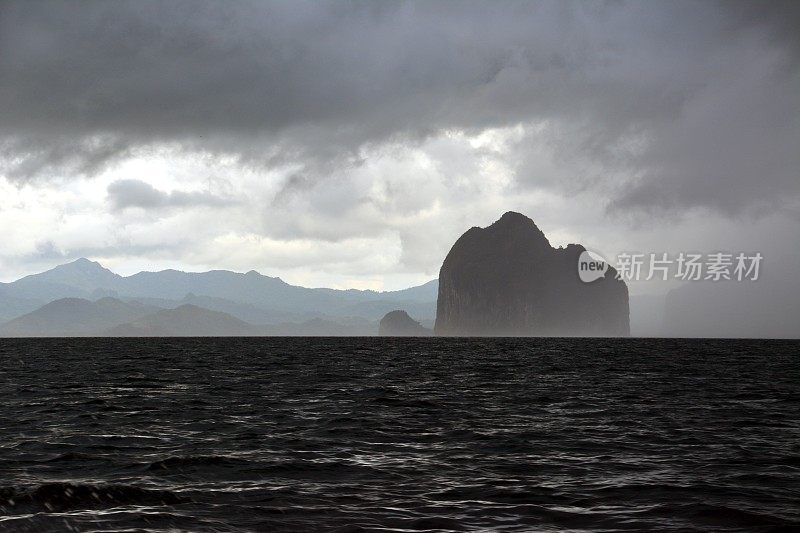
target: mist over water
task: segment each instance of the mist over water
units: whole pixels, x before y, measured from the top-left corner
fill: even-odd
[[[259,531],[323,531],[352,526],[346,531],[471,530],[788,530],[800,526],[800,341],[763,341],[624,339],[293,338],[163,339],[3,339],[0,350],[0,531],[122,530]]]

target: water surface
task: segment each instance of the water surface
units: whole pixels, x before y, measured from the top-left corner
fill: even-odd
[[[230,338],[222,339],[0,339],[0,531],[126,530],[175,531],[350,531],[491,530],[496,531],[607,530],[790,531],[800,524],[800,341],[542,339]]]

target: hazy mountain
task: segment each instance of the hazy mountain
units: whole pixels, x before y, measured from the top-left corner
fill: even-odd
[[[175,300],[160,298],[138,297],[120,297],[125,301],[137,302],[165,309],[174,309],[186,304],[190,304],[207,309],[226,313],[245,322],[256,325],[263,324],[276,324],[286,322],[301,322],[319,316],[314,312],[296,313],[264,309],[254,305],[216,297],[200,296],[191,293],[179,300]]]
[[[288,322],[270,325],[256,325],[250,324],[226,313],[213,311],[189,304],[185,304],[176,308],[161,310],[132,322],[120,325],[101,332],[103,336],[263,336],[352,336],[375,335],[376,323],[362,319],[325,320],[317,318],[297,323]]]
[[[0,284],[0,298],[46,302],[68,297],[89,298],[111,295],[121,299],[144,298],[175,301],[182,301],[188,296],[202,299],[199,303],[204,307],[220,310],[254,322],[274,323],[306,317],[333,317],[356,316],[376,320],[388,310],[403,306],[422,318],[432,318],[435,314],[437,284],[435,280],[420,286],[398,291],[340,290],[321,288],[308,288],[291,285],[276,277],[265,276],[253,271],[242,273],[218,270],[200,273],[190,273],[173,270],[140,273],[126,277],[115,274],[98,263],[83,258],[39,274],[30,275],[11,283]]]
[[[329,319],[317,318],[268,324],[253,324],[226,313],[176,301],[154,299],[148,303],[137,301],[123,301],[107,297],[94,301],[78,298],[64,298],[48,303],[32,312],[0,325],[0,336],[23,336],[27,337],[46,336],[236,336],[274,335],[287,336],[293,335],[308,336],[356,336],[375,335],[378,322],[356,317],[344,317]],[[190,300],[219,304],[220,300],[204,297],[189,297]],[[151,304],[153,302],[166,303],[171,306],[165,309]],[[238,305],[222,300],[222,306]]]
[[[0,335],[5,336],[89,336],[98,334],[104,330],[139,318],[158,310],[157,308],[136,303],[123,302],[113,298],[104,298],[94,302],[79,298],[64,298],[49,303],[32,312],[0,325]]]
[[[257,334],[257,329],[252,325],[246,323],[228,314],[209,310],[188,303],[177,308],[161,310],[142,317],[134,321],[109,328],[102,332],[102,336],[222,336],[253,335]]]
[[[4,322],[28,313],[35,310],[46,302],[37,299],[21,298],[4,293],[5,287],[0,287],[0,323]]]
[[[419,290],[415,288],[398,291],[384,292],[353,290],[339,290],[323,288],[308,288],[291,285],[280,279],[262,275],[253,271],[244,274],[226,271],[213,271],[201,273],[188,273],[172,270],[157,272],[142,272],[123,279],[117,289],[121,295],[182,299],[188,294],[218,298],[252,305],[262,309],[287,313],[305,313],[311,311],[320,314],[343,316],[358,313],[358,304],[386,300],[394,301],[419,300],[421,305],[427,304],[431,317],[435,308],[435,296],[428,286]]]
[[[98,263],[82,258],[67,264],[61,265],[45,272],[27,276],[11,283],[3,284],[4,293],[13,296],[48,301],[69,297],[89,297],[97,289],[111,289],[115,290],[123,278],[103,267]]]
[[[396,291],[390,291],[379,293],[387,297],[410,301],[436,301],[438,294],[438,279],[434,279],[424,284]]]

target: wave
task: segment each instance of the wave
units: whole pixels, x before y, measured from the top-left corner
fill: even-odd
[[[246,463],[246,461],[239,459],[223,456],[209,455],[207,456],[176,456],[152,463],[147,468],[148,471],[165,471],[187,469],[207,467],[211,466],[216,467],[234,467]]]
[[[713,527],[755,527],[796,526],[797,524],[774,515],[722,505],[716,505],[704,503],[679,505],[673,504],[657,505],[643,514],[668,516],[687,519],[694,523],[706,524]]]
[[[42,511],[56,512],[80,509],[92,509],[133,505],[149,506],[172,505],[189,501],[167,490],[146,489],[128,485],[98,485],[55,482],[40,485],[31,490],[21,490],[15,487],[0,487],[0,514],[12,514]]]

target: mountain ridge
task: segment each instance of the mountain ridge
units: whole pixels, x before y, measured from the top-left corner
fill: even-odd
[[[103,330],[100,334],[104,336],[119,337],[192,336],[237,336],[258,335],[257,328],[226,313],[209,310],[192,304],[184,304],[174,309],[163,309],[144,316],[138,319]]]
[[[105,329],[132,321],[159,310],[158,308],[138,303],[127,303],[117,299],[108,297],[93,301],[81,298],[65,298],[52,301],[31,312],[0,325],[0,336],[52,337],[57,336],[90,336],[98,334]]]
[[[0,284],[0,297],[4,299],[3,318],[9,319],[29,312],[35,303],[42,304],[64,298],[96,299],[101,296],[112,296],[124,299],[146,298],[180,301],[190,295],[224,300],[256,308],[276,316],[337,317],[358,316],[372,320],[399,306],[407,307],[423,318],[432,318],[435,314],[435,305],[438,289],[437,281],[433,280],[421,285],[394,291],[379,291],[352,289],[310,288],[289,284],[277,277],[266,276],[253,270],[243,273],[217,269],[205,272],[186,272],[174,269],[155,271],[143,271],[124,277],[104,267],[98,262],[81,258],[40,273],[29,275],[12,282]]]

